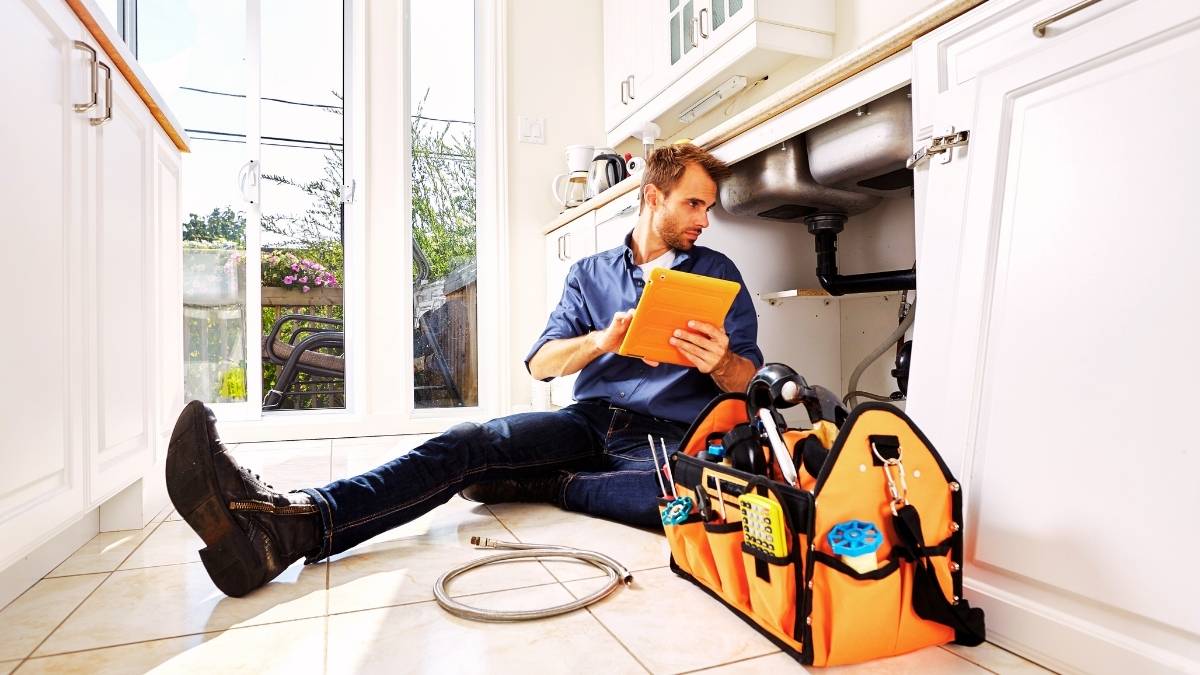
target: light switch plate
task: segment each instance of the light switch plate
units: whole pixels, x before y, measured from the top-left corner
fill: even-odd
[[[545,118],[536,118],[523,115],[518,117],[519,138],[519,142],[526,143],[545,144]]]

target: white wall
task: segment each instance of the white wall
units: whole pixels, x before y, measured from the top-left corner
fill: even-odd
[[[604,145],[602,85],[602,0],[509,0],[507,23],[507,61],[508,206],[510,291],[510,358],[513,364],[511,388],[512,405],[517,409],[530,404],[531,381],[521,361],[545,324],[543,241],[542,228],[558,215],[560,207],[551,197],[549,183],[554,176],[565,171],[564,147],[571,144]],[[517,115],[545,118],[545,145],[517,143]]]

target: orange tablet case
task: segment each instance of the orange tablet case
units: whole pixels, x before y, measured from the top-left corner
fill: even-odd
[[[618,351],[622,355],[665,363],[693,366],[669,341],[675,329],[686,329],[688,320],[702,321],[723,328],[725,317],[741,287],[737,282],[669,269],[654,268],[650,273],[630,326]]]

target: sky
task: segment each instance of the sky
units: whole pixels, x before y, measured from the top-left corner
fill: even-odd
[[[245,0],[139,0],[138,5],[138,61],[192,139],[192,153],[184,155],[183,213],[208,214],[215,206],[246,210],[238,188],[238,171],[250,157],[245,144],[234,135],[247,133],[247,99],[227,94],[244,95],[247,90]],[[321,178],[328,142],[341,142],[341,118],[322,106],[340,106],[334,92],[343,93],[342,3],[337,0],[262,0],[261,67],[262,97],[316,105],[298,105],[268,100],[261,101],[261,135],[293,140],[263,142],[261,172],[284,175],[301,181]],[[427,116],[459,120],[473,120],[473,0],[411,0],[411,96],[417,101],[430,91],[423,113]],[[297,190],[264,182],[262,197],[263,214],[303,212],[309,199]]]

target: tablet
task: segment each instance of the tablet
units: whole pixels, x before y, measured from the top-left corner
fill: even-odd
[[[676,329],[687,329],[687,322],[693,320],[705,322],[723,328],[725,317],[742,285],[737,282],[663,268],[653,268],[646,280],[646,285],[630,325],[618,351],[620,355],[694,367],[669,341]]]

